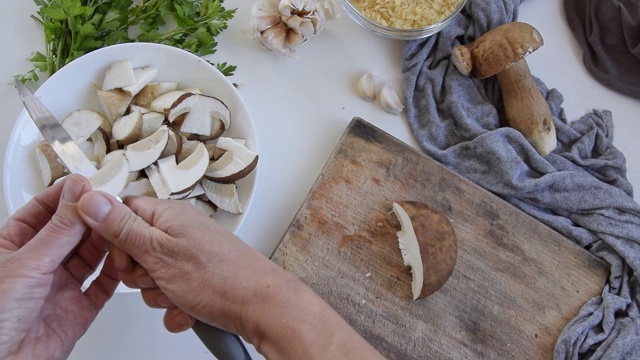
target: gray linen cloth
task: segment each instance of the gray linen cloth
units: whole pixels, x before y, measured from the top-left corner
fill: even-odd
[[[467,44],[497,25],[517,20],[520,0],[469,0],[464,9],[449,26],[437,35],[426,39],[407,42],[403,56],[403,90],[407,115],[412,130],[423,151],[449,168],[499,196],[562,234],[610,264],[611,274],[600,296],[591,299],[561,333],[555,349],[555,359],[640,359],[640,284],[636,274],[640,274],[640,207],[632,198],[632,187],[626,178],[625,156],[612,144],[613,132],[612,114],[605,110],[594,110],[569,124],[562,108],[563,95],[555,89],[548,90],[542,81],[535,79],[551,109],[557,131],[558,147],[546,157],[540,156],[524,137],[514,129],[505,126],[499,87],[494,77],[482,80],[469,78],[460,74],[450,60],[452,48],[460,43]]]
[[[606,86],[621,93],[640,99],[640,0],[564,0],[565,15],[570,28],[584,51],[583,59],[585,66],[594,78]]]

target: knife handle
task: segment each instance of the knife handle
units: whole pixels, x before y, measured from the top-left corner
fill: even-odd
[[[196,321],[192,328],[196,334],[208,350],[219,360],[251,360],[251,357],[239,336],[196,320]]]

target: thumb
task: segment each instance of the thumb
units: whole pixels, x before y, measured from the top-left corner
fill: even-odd
[[[129,254],[140,263],[144,266],[144,261],[145,255],[149,253],[150,246],[165,234],[161,231],[151,226],[124,204],[113,197],[105,193],[97,191],[91,191],[82,196],[78,204],[78,211],[81,217],[89,227],[96,231],[109,242],[119,249]]]
[[[52,271],[63,262],[64,258],[74,249],[83,237],[87,229],[88,229],[78,214],[77,209],[77,203],[82,194],[90,190],[90,184],[84,177],[76,175],[71,175],[65,182],[59,204],[50,221],[27,243],[22,248],[20,252],[33,259],[37,259],[44,271],[48,272]]]

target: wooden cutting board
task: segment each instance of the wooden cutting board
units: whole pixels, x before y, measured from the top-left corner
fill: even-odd
[[[557,336],[588,299],[600,294],[608,273],[608,266],[561,235],[494,195],[452,172],[424,154],[410,147],[359,118],[354,118],[273,255],[272,260],[307,284],[331,305],[364,337],[389,359],[551,359]],[[429,297],[416,301],[411,300],[411,271],[403,265],[396,234],[400,226],[391,210],[393,201],[416,200],[425,202],[438,209],[449,218],[457,234],[458,258],[454,273],[442,289]]]

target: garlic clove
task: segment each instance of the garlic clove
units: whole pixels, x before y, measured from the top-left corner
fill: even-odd
[[[304,37],[302,38],[308,39],[312,37],[316,32],[314,27],[310,19],[304,19],[304,20],[300,25],[299,30],[298,32]]]
[[[269,49],[281,51],[285,48],[285,41],[287,33],[287,27],[284,23],[280,23],[267,29],[261,33],[261,39],[263,44]]]
[[[301,32],[300,31],[300,26],[301,24],[304,20],[300,17],[296,15],[293,15],[282,19],[283,22],[292,30],[297,33]]]
[[[394,115],[399,115],[405,107],[400,100],[394,88],[393,82],[387,82],[381,89],[379,93],[379,100],[382,107],[386,111]]]
[[[373,74],[370,72],[365,73],[359,80],[357,86],[359,94],[361,98],[367,101],[371,101],[375,100],[376,96],[375,89],[375,80]]]
[[[299,45],[302,44],[305,40],[301,35],[293,31],[289,31],[286,38],[286,42],[289,47],[294,47]]]
[[[255,26],[257,31],[262,32],[267,29],[280,23],[280,16],[276,15],[261,15],[263,16],[259,16],[255,17]]]

